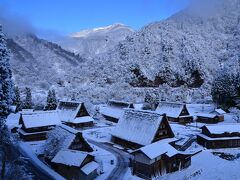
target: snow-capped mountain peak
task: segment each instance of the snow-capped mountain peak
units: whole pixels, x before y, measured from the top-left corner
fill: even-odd
[[[133,32],[133,30],[129,27],[123,24],[119,23],[115,23],[115,24],[107,26],[101,27],[99,27],[91,29],[84,30],[70,34],[70,37],[75,38],[84,38],[88,37],[92,35],[99,34],[103,34],[108,33],[112,31],[120,30],[121,29],[125,29]]]
[[[120,41],[125,40],[126,37],[133,33],[133,30],[129,27],[125,25],[120,23],[117,23],[112,25],[90,29],[80,31],[80,32],[73,33],[70,35],[58,40],[56,43],[60,44],[61,46],[70,51],[85,57],[91,57],[95,55],[107,52],[108,50],[112,48],[120,42]]]

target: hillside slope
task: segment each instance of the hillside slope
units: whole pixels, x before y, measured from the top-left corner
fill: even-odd
[[[116,98],[128,100],[142,100],[145,92],[153,88],[165,98],[161,99],[180,100],[185,100],[194,96],[197,97],[192,99],[203,99],[210,94],[211,84],[214,76],[218,70],[227,64],[234,64],[234,62],[239,61],[240,53],[240,0],[213,0],[214,4],[207,9],[203,6],[194,6],[188,9],[184,10],[165,20],[147,25],[140,30],[126,36],[126,39],[115,44],[106,44],[107,48],[104,54],[102,50],[99,54],[92,53],[92,48],[95,49],[95,45],[90,48],[86,44],[80,46],[91,50],[81,58],[61,48],[55,44],[30,36],[23,38],[14,38],[14,42],[9,41],[9,47],[12,49],[13,55],[12,61],[16,82],[22,86],[30,85],[36,90],[48,90],[49,87],[55,87],[59,94],[63,95],[92,100],[96,102],[104,101],[110,98]],[[76,37],[89,36],[93,36],[92,31],[87,31],[75,34]]]

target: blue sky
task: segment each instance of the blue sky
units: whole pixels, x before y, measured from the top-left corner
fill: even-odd
[[[137,30],[148,23],[166,18],[177,12],[186,6],[190,0],[0,0],[0,5],[8,10],[13,16],[27,19],[34,27],[44,30],[53,30],[65,34],[67,34],[81,30],[91,28],[109,25],[115,23],[123,23]]]

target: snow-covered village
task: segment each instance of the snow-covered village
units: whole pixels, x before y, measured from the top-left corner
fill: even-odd
[[[171,0],[152,1],[138,0],[129,1],[95,0],[88,1],[68,0],[40,0],[33,1],[27,0],[1,0],[0,5],[0,180],[95,180],[158,180],[240,180],[240,0]]]

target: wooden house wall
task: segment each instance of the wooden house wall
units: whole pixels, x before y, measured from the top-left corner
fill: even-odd
[[[103,115],[106,120],[116,123],[118,123],[119,119],[118,118],[110,117],[112,116]]]
[[[212,149],[227,148],[233,148],[240,147],[240,139],[236,139],[220,140],[209,140],[205,139],[200,136],[197,136],[197,143],[208,149]]]
[[[64,164],[58,164],[54,165],[55,168],[54,169],[61,175],[67,179],[76,180],[92,180],[96,178],[97,176],[97,172],[96,170],[89,174],[90,175],[85,175],[81,170],[81,168],[77,167],[62,165]]]
[[[182,110],[180,114],[180,116],[186,116],[190,115],[190,114],[187,109],[186,106],[187,105],[184,105]]]
[[[19,133],[21,139],[23,139],[25,141],[35,141],[46,140],[47,138],[46,132],[41,132],[43,133],[29,134],[25,134],[27,135]]]
[[[136,161],[143,164],[151,164],[151,160],[144,154],[140,152],[136,152],[135,151],[134,156],[135,161]]]
[[[89,116],[89,114],[84,104],[85,103],[82,103],[80,108],[76,116],[76,117],[80,117]]]
[[[159,140],[167,138],[171,138],[175,136],[174,135],[168,122],[167,121],[166,117],[162,117],[164,118],[161,123],[155,135],[155,137],[153,141],[154,142],[158,141]]]
[[[178,122],[181,123],[186,124],[184,123],[189,123],[193,122],[193,117],[191,116],[187,117],[180,117],[178,118]]]
[[[23,123],[22,129],[26,132],[31,133],[38,132],[47,131],[51,129],[51,127],[55,127],[53,126],[48,126],[40,127],[30,128],[26,128],[24,124]]]
[[[76,123],[66,122],[65,124],[73,128],[79,128],[90,127],[94,126],[94,125],[93,121],[89,122],[81,123]]]
[[[114,136],[112,138],[112,142],[113,142],[127,148],[134,149],[138,149],[143,146],[138,144],[122,139]]]
[[[218,134],[214,134],[210,133],[206,127],[204,125],[202,128],[202,134],[203,134],[209,137],[214,138],[230,137],[240,137],[240,132],[227,133],[226,131],[226,133]]]
[[[93,151],[92,147],[90,146],[82,136],[80,133],[78,134],[76,134],[76,136],[72,143],[71,144],[69,148],[69,149],[82,151],[91,152]]]
[[[134,155],[134,159],[132,167],[132,170],[133,174],[138,176],[144,179],[151,179],[154,177],[158,177],[167,173],[175,172],[176,171],[189,167],[191,164],[191,156],[189,155],[184,155],[178,154],[170,158],[168,156],[164,155],[159,159],[158,160],[154,159],[152,160],[155,161],[150,164],[146,164],[142,162],[143,159],[140,160],[142,161],[137,161],[139,160],[137,159],[142,157],[137,154],[136,153],[137,157]]]
[[[198,116],[197,118],[197,122],[199,122],[209,124],[215,124],[219,122],[219,120],[218,116],[217,116],[213,118],[208,117],[204,117]]]
[[[173,172],[189,167],[191,164],[191,156],[189,155],[184,155],[178,154],[172,157],[166,157],[168,156],[163,157],[166,167],[166,172],[169,173]]]

